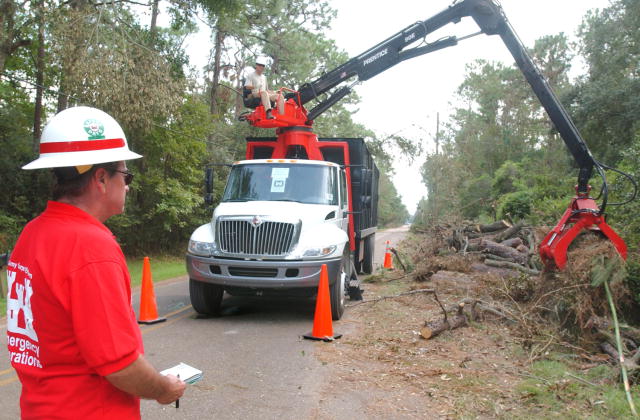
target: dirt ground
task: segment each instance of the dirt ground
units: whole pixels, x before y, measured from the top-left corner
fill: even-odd
[[[422,339],[419,332],[425,321],[442,318],[441,310],[431,295],[417,294],[371,303],[356,304],[349,311],[349,315],[343,324],[349,324],[343,338],[321,348],[320,359],[333,366],[335,372],[326,396],[344,392],[344,398],[361,398],[362,413],[354,413],[356,418],[485,418],[508,417],[510,412],[518,408],[520,395],[514,388],[520,380],[527,358],[513,338],[508,327],[498,322],[487,321],[447,332],[431,340]],[[365,300],[395,294],[416,285],[391,280],[383,283],[366,283]],[[447,280],[440,282],[437,278],[428,286],[440,288],[439,299],[445,304],[454,303],[465,297],[465,291],[450,287]],[[332,418],[331,413],[319,413],[320,418]]]
[[[533,345],[523,338],[521,323],[510,323],[491,315],[469,322],[469,326],[447,331],[426,341],[419,333],[425,323],[443,319],[443,312],[432,294],[418,293],[396,297],[401,293],[419,289],[436,289],[439,300],[447,308],[469,297],[500,306],[496,291],[507,288],[523,279],[521,274],[509,270],[493,269],[476,264],[463,264],[454,257],[442,260],[427,281],[414,281],[415,275],[406,275],[398,269],[377,274],[364,283],[364,299],[363,303],[351,302],[345,318],[333,326],[336,332],[343,333],[344,337],[331,343],[318,343],[319,359],[332,368],[332,379],[325,389],[315,417],[321,419],[340,418],[425,419],[590,418],[626,418],[605,416],[606,411],[593,411],[593,407],[603,408],[603,401],[571,391],[564,367],[560,367],[559,378],[553,380],[537,377],[530,368],[535,359],[543,359],[552,349],[542,336],[533,338]],[[536,398],[536,388],[548,393],[565,407],[555,412],[553,405],[540,403]],[[596,365],[582,359],[573,364],[587,369]],[[592,361],[603,355],[591,355]],[[522,384],[533,386],[533,391]]]

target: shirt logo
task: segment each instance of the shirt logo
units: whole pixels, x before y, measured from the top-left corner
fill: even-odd
[[[95,119],[88,119],[84,121],[83,127],[85,131],[89,136],[89,140],[96,140],[105,139],[104,132],[105,131],[104,126],[101,122]]]
[[[11,361],[15,364],[20,364],[38,368],[42,368],[40,361],[40,348],[37,335],[34,326],[34,319],[31,307],[31,299],[33,295],[33,289],[31,284],[32,276],[29,268],[13,261],[9,261],[7,272],[8,286],[9,290],[7,304],[7,324],[8,342]]]

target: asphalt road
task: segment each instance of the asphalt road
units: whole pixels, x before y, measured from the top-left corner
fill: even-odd
[[[313,325],[315,299],[245,298],[226,296],[223,302],[223,316],[216,318],[199,317],[190,306],[187,277],[155,284],[154,288],[159,315],[168,320],[161,323],[141,326],[146,356],[159,371],[183,361],[204,371],[203,379],[194,385],[189,385],[178,410],[173,405],[162,406],[153,401],[142,401],[142,414],[145,419],[179,418],[187,419],[304,419],[316,417],[319,405],[323,403],[323,412],[331,412],[331,407],[327,407],[327,401],[337,401],[336,412],[351,411],[349,401],[342,401],[338,395],[325,401],[320,401],[320,395],[331,374],[331,366],[319,362],[314,354],[317,346],[330,345],[301,339],[301,335],[309,332]],[[0,350],[0,419],[19,419],[19,402],[20,384],[8,361],[7,349],[3,344]],[[376,235],[375,265],[382,265],[387,239],[393,247],[404,237],[407,227],[380,231]],[[333,330],[347,335],[353,324],[349,323],[348,308],[343,319],[334,323]],[[0,334],[6,334],[6,319],[0,319]],[[134,306],[137,310],[140,294],[136,291],[134,295]],[[359,418],[356,405],[348,416]]]

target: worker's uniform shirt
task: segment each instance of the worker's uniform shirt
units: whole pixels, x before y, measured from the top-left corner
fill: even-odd
[[[248,76],[244,86],[252,86],[252,94],[254,97],[258,97],[260,91],[268,91],[267,80],[265,74],[258,74],[254,71]]]
[[[131,365],[143,352],[142,338],[131,303],[130,278],[123,253],[109,229],[92,216],[77,207],[57,202],[49,202],[45,211],[25,226],[11,255],[8,265],[7,335],[10,359],[23,385],[20,403],[22,419],[140,419],[140,399],[114,387],[103,377]]]

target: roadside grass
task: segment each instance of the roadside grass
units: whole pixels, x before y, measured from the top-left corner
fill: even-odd
[[[184,256],[151,256],[150,259],[151,272],[153,281],[157,282],[168,279],[181,276],[186,275],[186,269]],[[143,258],[138,256],[137,258],[127,258],[127,263],[131,278],[131,283],[132,287],[140,285],[142,280]],[[0,296],[0,318],[6,317],[6,296]],[[6,276],[3,276],[1,280],[6,281]]]
[[[149,256],[151,271],[153,282],[157,282],[185,275],[187,274],[184,256]],[[143,261],[144,257],[139,257],[135,258],[127,258],[127,263],[131,278],[131,283],[132,287],[140,285],[142,280]]]
[[[622,384],[618,382],[618,366],[601,365],[578,372],[567,364],[556,360],[544,360],[535,362],[531,365],[528,376],[524,375],[525,379],[517,386],[517,390],[521,395],[522,407],[528,415],[562,417],[568,419],[576,419],[631,418],[631,413]],[[640,407],[640,386],[636,385],[631,387],[631,391],[636,407]]]

